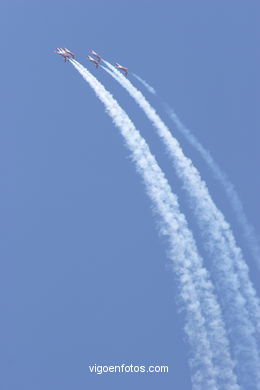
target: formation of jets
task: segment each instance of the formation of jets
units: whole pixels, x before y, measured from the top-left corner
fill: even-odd
[[[65,62],[72,58],[74,59],[75,58],[75,54],[70,51],[69,49],[65,48],[57,48],[54,52],[62,56],[63,57]],[[93,50],[90,50],[90,54],[92,54],[87,56],[87,58],[88,60],[95,64],[96,68],[98,68],[102,58],[98,53]],[[123,71],[126,76],[127,76],[128,72],[128,68],[125,67],[117,63],[115,64],[116,68],[117,68]],[[92,55],[95,57],[94,59],[91,55]]]

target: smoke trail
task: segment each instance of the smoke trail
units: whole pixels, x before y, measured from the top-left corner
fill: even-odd
[[[186,311],[185,320],[186,318],[185,331],[191,347],[192,355],[190,362],[192,370],[193,390],[212,389],[239,390],[233,370],[233,363],[229,354],[229,346],[219,306],[214,295],[213,287],[209,279],[207,271],[202,267],[202,260],[199,255],[192,234],[188,228],[184,215],[180,212],[177,198],[172,192],[164,175],[150,151],[148,146],[127,115],[118,104],[113,97],[98,80],[75,60],[70,60],[73,65],[92,88],[97,96],[105,106],[106,110],[123,137],[127,147],[130,151],[137,170],[141,176],[145,185],[147,193],[161,222],[161,233],[168,239],[169,247],[169,254],[178,284],[180,305]]]
[[[142,109],[155,127],[158,134],[165,144],[174,165],[177,174],[181,180],[189,198],[191,207],[196,216],[203,238],[203,244],[210,254],[212,273],[230,337],[232,350],[237,363],[237,372],[242,385],[254,389],[260,389],[260,366],[256,340],[259,336],[260,330],[260,315],[259,302],[254,288],[249,278],[248,268],[243,258],[241,251],[237,246],[229,224],[225,220],[223,215],[217,208],[210,195],[205,182],[201,178],[197,169],[193,166],[192,161],[185,156],[178,142],[142,94],[116,69],[108,62],[104,61],[108,68],[103,68],[124,87]]]
[[[165,105],[166,111],[175,124],[177,129],[183,134],[185,138],[200,154],[208,166],[211,170],[215,178],[219,181],[223,188],[229,200],[233,210],[241,227],[242,232],[249,249],[255,261],[260,269],[260,249],[258,239],[253,226],[249,222],[244,210],[243,204],[239,197],[237,192],[233,185],[225,174],[214,160],[210,152],[204,148],[202,144],[198,140],[191,132],[190,130],[185,127],[176,114],[171,108]]]
[[[142,83],[149,92],[155,95],[156,93],[155,89],[151,86],[144,80],[142,78],[135,74],[133,74],[134,77],[141,83]]]
[[[198,151],[212,172],[214,176],[222,186],[229,200],[235,215],[240,226],[246,243],[259,269],[260,269],[260,251],[259,240],[254,228],[248,220],[241,200],[234,186],[213,158],[210,152],[204,148],[204,147],[189,129],[185,127],[176,114],[173,109],[166,104],[164,104],[166,112],[175,124],[176,127],[190,144]],[[135,74],[132,74],[150,93],[155,95],[156,93],[155,89],[139,76]]]

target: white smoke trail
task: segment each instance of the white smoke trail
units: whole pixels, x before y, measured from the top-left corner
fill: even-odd
[[[260,268],[260,250],[259,243],[254,227],[250,223],[245,213],[243,205],[241,201],[235,188],[226,175],[214,160],[210,152],[204,148],[204,147],[192,133],[189,129],[185,127],[176,114],[168,105],[165,105],[166,111],[175,124],[177,129],[183,134],[185,138],[200,154],[208,166],[211,170],[214,176],[219,182],[222,186],[229,200],[235,215],[241,227],[242,232],[249,249],[258,267]]]
[[[184,215],[180,212],[177,198],[172,192],[164,175],[150,151],[148,146],[132,122],[113,97],[96,78],[75,60],[70,60],[73,65],[92,88],[97,96],[105,106],[107,112],[122,135],[127,147],[130,151],[137,170],[141,176],[145,185],[147,193],[161,222],[161,233],[167,237],[170,249],[169,254],[178,284],[180,304],[186,315],[185,331],[191,347],[192,355],[190,362],[192,370],[193,390],[211,389],[216,390],[239,390],[233,370],[233,363],[229,353],[229,345],[221,315],[221,311],[216,299],[207,271],[203,268],[202,261],[198,253],[192,234],[188,228]]]
[[[176,126],[176,127],[190,144],[198,151],[212,172],[214,176],[222,186],[229,200],[234,213],[241,228],[245,241],[258,268],[260,269],[260,251],[259,238],[258,238],[254,228],[249,221],[244,210],[243,204],[234,186],[226,175],[213,158],[210,152],[204,148],[204,147],[194,135],[180,120],[172,108],[171,108],[166,104],[164,104],[165,110]],[[155,89],[138,75],[134,74],[133,75],[151,94],[156,95]]]
[[[212,273],[230,337],[232,350],[237,363],[237,371],[240,382],[248,388],[248,383],[252,384],[252,389],[260,389],[260,365],[256,339],[260,333],[260,311],[258,298],[249,277],[248,268],[243,258],[241,251],[237,246],[231,228],[220,211],[213,202],[206,185],[202,180],[198,171],[193,165],[191,160],[185,156],[178,142],[140,91],[133,86],[121,73],[108,62],[104,61],[108,68],[103,68],[124,87],[142,109],[151,121],[165,145],[173,162],[177,174],[182,181],[190,201],[192,209],[196,216],[203,238],[203,244],[210,254]]]
[[[133,76],[141,83],[145,86],[145,87],[150,93],[155,95],[156,93],[155,89],[144,80],[139,76],[133,73]]]

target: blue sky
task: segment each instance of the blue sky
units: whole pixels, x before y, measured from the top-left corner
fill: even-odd
[[[255,1],[123,1],[2,1],[0,6],[2,53],[1,121],[0,144],[1,209],[0,236],[1,263],[0,278],[1,333],[0,340],[1,390],[82,389],[134,389],[191,389],[187,360],[189,353],[182,329],[182,319],[176,309],[174,277],[167,268],[166,247],[158,235],[150,204],[120,136],[91,90],[70,64],[66,64],[52,51],[57,47],[68,47],[77,54],[77,58],[112,92],[146,138],[174,189],[181,195],[180,184],[151,125],[129,96],[101,69],[97,70],[85,60],[89,49],[95,49],[109,61],[121,63],[153,85],[161,97],[173,107],[181,119],[210,151],[235,185],[245,206],[248,217],[259,232],[259,124],[259,2]],[[232,225],[239,243],[244,250],[255,282],[254,265],[245,247],[239,228],[222,191],[196,152],[176,133],[185,152],[200,170],[210,189],[214,199]],[[88,365],[95,364],[168,364],[169,374],[95,375],[89,373]],[[156,99],[148,96],[166,122],[172,127]],[[180,202],[192,226],[193,222],[182,196]]]

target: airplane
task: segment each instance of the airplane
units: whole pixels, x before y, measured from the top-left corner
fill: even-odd
[[[95,60],[93,57],[89,56],[87,56],[87,59],[94,63],[96,66],[97,69],[99,65],[99,61]]]
[[[71,52],[71,51],[66,48],[64,49],[60,48],[56,48],[56,50],[54,52],[61,55],[62,56],[63,56],[65,62],[71,58],[75,58],[75,54]]]
[[[100,62],[102,58],[101,57],[100,55],[93,50],[90,50],[90,54],[94,55],[96,57],[98,61],[99,62]]]
[[[70,51],[69,49],[65,48],[65,51],[73,57],[71,58],[75,58],[75,54]]]
[[[128,68],[125,67],[117,63],[114,65],[119,69],[123,70],[125,73],[126,76],[128,73]]]

